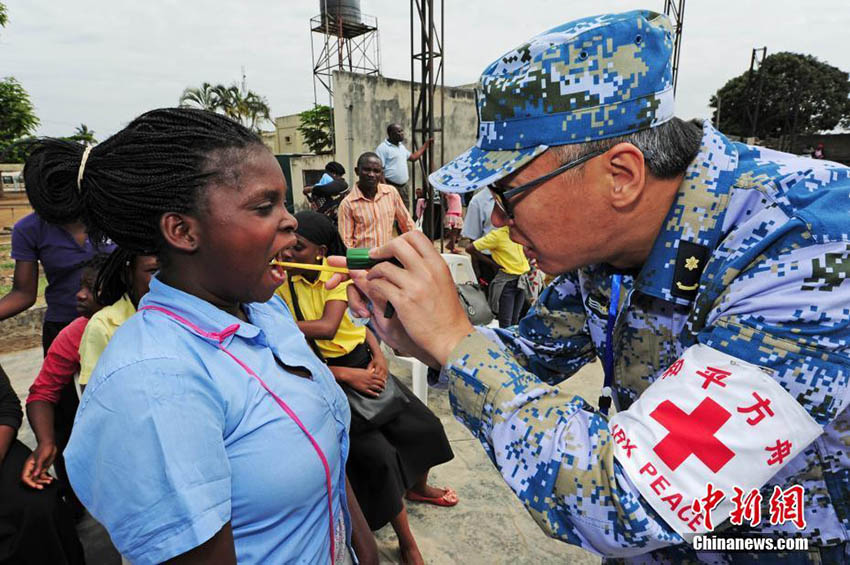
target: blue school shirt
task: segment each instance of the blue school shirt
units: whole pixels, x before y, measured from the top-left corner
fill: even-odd
[[[117,330],[98,363],[79,406],[72,435],[65,453],[68,476],[76,493],[94,517],[106,527],[119,552],[135,563],[158,563],[198,547],[231,520],[238,563],[328,563],[330,547],[326,477],[320,458],[303,432],[261,385],[211,340],[203,337],[159,311],[140,311]],[[253,370],[296,414],[322,448],[331,470],[335,524],[343,518],[349,540],[351,536],[344,490],[350,413],[346,398],[325,365],[312,352],[283,301],[274,296],[269,302],[243,305],[250,323],[243,322],[209,303],[152,278],[150,290],[139,305],[166,308],[208,332],[219,332],[235,324],[239,327],[222,345]],[[309,369],[312,378],[300,377],[283,369],[275,357],[284,365]]]

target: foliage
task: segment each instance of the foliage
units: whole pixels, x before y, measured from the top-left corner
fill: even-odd
[[[314,152],[318,154],[331,152],[333,145],[333,135],[332,112],[330,106],[320,105],[316,105],[313,109],[307,110],[299,114],[300,123],[297,129],[304,137],[306,145]]]
[[[201,108],[207,110],[222,113],[255,131],[259,132],[263,123],[270,121],[270,109],[265,98],[250,90],[243,92],[237,85],[226,86],[219,84],[214,86],[204,81],[200,88],[186,88],[180,98],[180,106]]]
[[[21,84],[13,76],[0,80],[0,162],[22,162],[22,153],[17,146],[12,148],[13,143],[29,135],[40,123],[36,115],[28,94]]]
[[[81,124],[75,129],[75,133],[69,137],[67,139],[81,143],[85,145],[93,145],[97,143],[97,140],[94,136],[94,131],[90,130],[85,124]]]
[[[792,134],[800,134],[831,130],[840,125],[850,126],[850,84],[847,73],[809,55],[781,52],[766,57],[758,71],[748,71],[728,81],[710,100],[710,107],[715,108],[714,120],[719,97],[720,101],[720,120],[719,129],[726,133],[745,137],[753,135],[752,127],[757,99],[759,107],[754,135],[762,139]]]
[[[7,10],[3,2],[0,2],[0,27],[5,27],[8,21],[8,17]]]

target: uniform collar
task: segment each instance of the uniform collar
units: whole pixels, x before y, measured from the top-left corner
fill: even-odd
[[[378,183],[376,193],[374,200],[366,198],[359,188],[359,184],[355,183],[351,190],[350,196],[351,200],[356,200],[360,199],[368,201],[375,201],[379,200],[382,196],[390,193],[392,187],[386,184]]]
[[[234,325],[239,326],[234,334],[247,339],[253,339],[262,333],[262,329],[250,323],[243,321],[206,301],[159,281],[158,276],[154,276],[151,280],[149,292],[141,300],[138,307],[151,306],[157,306],[171,311],[181,316],[205,331],[212,332],[221,332]],[[243,304],[243,308],[249,319],[257,320],[256,304]]]
[[[678,261],[682,263],[682,258],[678,256],[681,242],[690,242],[683,245],[683,249],[691,244],[703,247],[707,252],[705,261],[699,261],[700,274],[721,236],[722,225],[738,163],[738,152],[732,143],[706,121],[703,126],[703,135],[698,155],[689,166],[673,203],[665,219],[663,227],[635,282],[635,288],[643,293],[675,303],[689,305],[693,299],[673,295]]]

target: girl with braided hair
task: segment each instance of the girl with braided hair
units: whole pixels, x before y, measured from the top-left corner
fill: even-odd
[[[201,110],[178,108],[148,111],[101,144],[86,152],[57,140],[44,140],[27,161],[45,182],[34,190],[57,192],[80,207],[91,238],[111,241],[131,252],[157,255],[160,269],[134,315],[117,330],[98,361],[82,399],[65,457],[71,485],[93,516],[106,527],[117,549],[134,563],[224,563],[351,563],[351,523],[345,477],[350,415],[346,398],[326,366],[313,354],[281,299],[271,297],[286,275],[269,261],[294,243],[295,220],[284,208],[286,185],[280,166],[257,135],[226,117]]]

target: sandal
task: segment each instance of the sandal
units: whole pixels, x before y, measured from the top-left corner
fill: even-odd
[[[426,497],[411,491],[406,492],[406,498],[410,501],[426,503],[444,507],[451,507],[456,505],[459,500],[456,493],[453,489],[446,487],[440,487],[444,491],[443,495],[436,497]],[[453,500],[449,499],[453,496]]]

